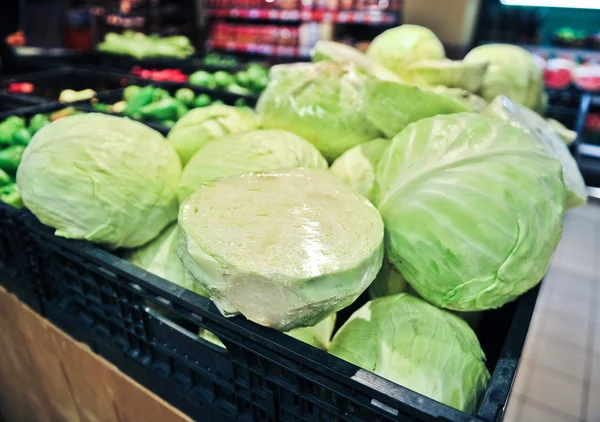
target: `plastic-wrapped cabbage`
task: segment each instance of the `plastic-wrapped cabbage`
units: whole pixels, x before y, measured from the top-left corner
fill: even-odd
[[[424,90],[430,91],[442,95],[450,96],[461,102],[465,108],[472,112],[481,112],[488,106],[488,102],[479,96],[463,89],[457,88],[450,88],[440,85],[427,87],[420,87]]]
[[[177,192],[181,171],[181,165],[176,153],[160,133],[141,123],[124,118],[94,113],[89,113],[63,118],[47,125],[36,133],[25,150],[17,174],[17,182],[25,204],[41,222],[56,229],[55,235],[68,238],[85,239],[112,248],[124,247],[131,248],[145,244],[159,234],[165,226],[176,219],[178,207]]]
[[[177,224],[172,224],[165,229],[160,235],[145,245],[129,252],[125,255],[125,259],[137,266],[149,272],[203,296],[208,296],[193,280],[186,275],[185,270],[175,252],[178,244]]]
[[[367,50],[366,55],[369,59],[379,63],[397,75],[403,80],[407,80],[410,76],[409,67],[410,64],[426,60],[440,60],[445,58],[445,53],[444,48],[441,42],[431,30],[420,26],[412,25],[403,25],[386,31],[374,39]]]
[[[441,85],[452,88],[458,88],[466,90],[470,92],[476,92],[481,88],[486,71],[488,66],[488,62],[469,62],[446,60],[425,60],[410,65],[408,69],[408,77],[407,82],[422,86],[434,86]]]
[[[326,350],[329,346],[335,325],[336,319],[336,314],[331,315],[315,325],[311,327],[300,327],[287,332],[288,335],[322,350]]]
[[[411,125],[394,138],[380,161],[376,175],[375,203],[385,222],[388,259],[396,266],[419,295],[432,303],[448,309],[470,311],[497,308],[514,299],[538,283],[546,272],[552,255],[561,237],[565,204],[565,191],[560,163],[549,155],[538,142],[522,131],[497,119],[469,113],[424,119]]]
[[[395,81],[400,83],[400,78],[395,74],[377,62],[370,59],[362,52],[355,48],[338,42],[331,41],[319,40],[311,52],[313,62],[326,61],[355,64],[354,65],[368,72],[380,79]]]
[[[258,129],[258,122],[254,115],[239,108],[225,105],[214,105],[206,107],[193,109],[178,120],[168,134],[167,139],[177,151],[181,159],[184,167],[198,150],[218,138],[232,134],[254,130]]]
[[[372,196],[375,180],[375,173],[379,160],[390,143],[388,139],[379,138],[351,148],[335,160],[330,169],[331,173],[345,182],[372,202]]]
[[[478,47],[472,50],[464,59],[464,63],[475,63],[490,62],[479,94],[490,103],[498,96],[503,95],[529,108],[534,108],[539,104],[543,89],[543,82],[542,71],[537,67],[534,57],[526,50],[517,46],[501,44],[491,44]]]
[[[366,115],[369,120],[382,130],[387,137],[391,138],[396,135],[408,125],[421,119],[441,114],[447,114],[471,111],[471,105],[465,101],[452,95],[445,95],[404,84],[379,80],[370,80],[365,84],[366,100]]]
[[[370,301],[353,314],[335,335],[329,348],[329,353],[451,407],[470,413],[474,412],[491,377],[484,363],[485,357],[475,334],[465,321],[449,312],[439,309],[412,295],[404,293]]]
[[[379,214],[370,202],[328,172],[314,169],[292,169],[234,176],[206,184],[187,198],[179,209],[180,239],[177,253],[187,271],[196,279],[225,316],[241,313],[254,322],[284,331],[303,326],[311,326],[353,302],[371,283],[380,269],[383,255],[383,223]]]
[[[512,101],[505,97],[497,97],[482,114],[501,119],[522,130],[541,144],[548,153],[562,163],[564,181],[567,195],[566,202],[567,209],[573,208],[584,205],[587,201],[587,189],[577,163],[560,137],[551,127],[546,120],[533,111]]]
[[[576,141],[577,137],[577,132],[567,129],[563,124],[558,121],[554,119],[546,119],[550,126],[552,130],[554,130],[560,137],[566,145],[570,145]]]
[[[371,78],[354,66],[330,62],[319,62],[312,64],[301,63],[299,64],[274,66],[271,71],[271,81],[259,99],[257,110],[261,117],[262,126],[266,129],[282,129],[297,134],[311,143],[331,162],[349,148],[380,136],[380,130],[365,117],[365,108],[363,98],[363,87],[365,80]]]
[[[298,136],[282,130],[259,130],[229,136],[222,138],[217,142],[213,142],[204,147],[192,159],[185,168],[180,183],[179,198],[181,202],[205,182],[235,175],[257,171],[302,167],[326,170],[328,166],[327,162],[314,146]]]
[[[381,268],[377,276],[373,282],[368,288],[369,296],[373,299],[389,296],[409,291],[410,286],[404,277],[389,260],[385,257]]]

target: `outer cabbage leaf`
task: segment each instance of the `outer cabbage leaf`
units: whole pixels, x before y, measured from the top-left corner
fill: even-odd
[[[282,130],[258,130],[224,137],[215,142],[210,143],[203,148],[193,157],[185,168],[180,183],[179,197],[181,202],[205,182],[235,175],[256,171],[273,170],[283,168],[305,167],[325,170],[328,166],[327,162],[314,146],[298,136]]]
[[[333,174],[349,185],[372,202],[372,197],[375,180],[375,173],[379,160],[391,142],[387,139],[379,138],[374,140],[364,143],[350,149],[335,160],[330,169]]]
[[[567,128],[560,122],[554,119],[548,118],[550,119],[546,119],[550,126],[560,137],[566,145],[570,145],[576,141],[577,137],[577,132],[571,130]]]
[[[354,313],[335,335],[329,349],[330,353],[419,393],[465,412],[473,414],[491,376],[484,363],[485,357],[475,334],[464,320],[446,311],[439,309],[416,297],[404,293],[371,301]]]
[[[408,69],[410,64],[425,60],[440,60],[445,58],[445,53],[444,48],[441,42],[432,31],[426,28],[414,25],[404,25],[387,30],[375,38],[370,45],[366,53],[367,57],[379,63],[396,74],[403,80],[407,80],[410,76]]]
[[[527,50],[517,46],[501,44],[491,44],[478,47],[472,50],[464,59],[465,63],[473,63],[490,62],[484,79],[480,94],[484,99],[490,102],[498,96],[503,95],[529,108],[533,108],[539,105],[543,90],[543,79],[541,70],[538,68],[534,58]]]
[[[425,60],[410,65],[408,71],[409,76],[407,82],[413,83],[420,86],[435,86],[440,85],[452,88],[459,88],[471,92],[476,92],[481,88],[488,66],[488,62],[469,62],[446,60]]]
[[[178,210],[177,189],[181,171],[181,165],[176,153],[158,132],[140,123],[124,118],[92,113],[63,118],[47,125],[36,133],[25,150],[17,174],[17,182],[25,204],[41,222],[56,229],[56,236],[88,240],[111,248],[140,246],[158,235],[165,226],[176,219]]]
[[[497,97],[484,112],[485,115],[501,119],[522,130],[541,144],[548,153],[562,163],[567,199],[567,209],[573,208],[584,205],[587,201],[587,189],[577,163],[560,137],[553,129],[546,120],[533,111],[512,101],[505,97]]]
[[[232,134],[254,130],[258,129],[258,123],[254,115],[239,108],[225,105],[214,105],[206,107],[193,109],[182,117],[177,122],[170,131],[167,138],[179,154],[184,167],[199,149],[218,138]]]
[[[365,84],[366,100],[366,115],[369,120],[379,127],[386,136],[390,138],[396,135],[409,124],[421,119],[441,114],[459,113],[471,111],[471,106],[463,100],[454,96],[445,95],[404,84],[378,80],[370,80]]]
[[[149,272],[203,296],[208,296],[194,281],[186,275],[185,270],[175,252],[178,243],[177,224],[172,224],[165,229],[160,235],[145,245],[141,247],[126,253],[125,258],[135,265]]]
[[[336,319],[336,314],[332,314],[315,325],[311,327],[300,327],[287,332],[288,335],[322,350],[326,350],[329,346],[335,325]]]
[[[486,116],[466,113],[425,119],[411,125],[395,137],[380,162],[377,170],[375,202],[385,222],[388,258],[401,272],[418,294],[432,303],[448,309],[470,311],[497,308],[514,299],[538,283],[546,272],[552,255],[561,237],[565,204],[565,192],[560,163],[554,159],[530,136],[506,123]]]
[[[363,90],[364,81],[371,78],[352,65],[328,62],[320,62],[312,64],[299,64],[274,66],[271,71],[271,81],[259,99],[257,107],[264,129],[282,129],[297,134],[311,143],[331,162],[349,148],[382,135],[379,129],[365,117],[365,110]]]
[[[465,108],[472,112],[481,112],[488,106],[488,102],[481,97],[463,89],[457,88],[449,88],[438,84],[437,86],[421,87],[422,89],[442,95],[453,97],[458,101],[462,103],[464,108]]]
[[[380,268],[383,256],[383,225],[380,215],[370,202],[328,172],[311,169],[292,169],[235,176],[208,183],[187,198],[180,208],[180,241],[177,253],[186,269],[198,282],[225,316],[241,313],[254,322],[284,331],[303,326],[311,326],[353,302],[372,282]]]
[[[353,47],[340,43],[332,41],[319,40],[311,52],[313,62],[326,61],[353,64],[359,68],[370,73],[380,79],[400,82],[400,78],[395,74],[380,64],[368,58],[364,53]]]
[[[368,289],[369,295],[371,299],[375,299],[387,296],[391,296],[397,294],[407,292],[410,290],[410,286],[404,277],[389,260],[385,257],[381,268],[377,276]]]

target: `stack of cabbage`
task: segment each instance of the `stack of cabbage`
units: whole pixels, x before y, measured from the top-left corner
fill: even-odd
[[[137,248],[126,255],[133,263],[210,298],[225,316],[241,314],[254,322],[286,332],[416,391],[467,412],[474,411],[490,376],[477,337],[464,319],[456,315],[498,308],[538,284],[560,239],[565,210],[586,202],[586,190],[575,162],[551,125],[530,109],[542,104],[541,78],[529,54],[513,46],[478,47],[462,62],[447,61],[440,41],[427,29],[407,25],[385,32],[373,42],[366,55],[335,43],[317,43],[313,63],[276,66],[271,70],[271,82],[258,102],[256,115],[223,105],[188,112],[165,138],[150,128],[126,119],[95,114],[64,118],[38,131],[26,150],[16,178],[26,206],[44,223],[55,228],[58,236],[89,240],[111,248]],[[332,338],[334,313],[355,301],[368,287],[373,298],[349,318]]]

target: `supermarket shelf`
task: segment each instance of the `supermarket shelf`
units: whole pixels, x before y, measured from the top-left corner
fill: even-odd
[[[278,57],[305,58],[310,58],[310,49],[291,46],[280,46],[265,44],[246,43],[226,42],[220,42],[208,41],[206,46],[210,49],[238,53],[244,53]]]
[[[370,11],[324,11],[302,10],[257,9],[235,8],[215,8],[206,10],[207,16],[214,17],[280,21],[297,21],[346,23],[367,24],[394,24],[398,22],[398,15],[394,12]]]

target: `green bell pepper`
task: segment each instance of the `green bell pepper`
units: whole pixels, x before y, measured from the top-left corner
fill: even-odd
[[[17,185],[15,183],[11,183],[4,186],[0,187],[0,201],[19,209],[23,208],[24,206],[20,192]]]
[[[171,96],[170,92],[164,89],[160,88],[155,88],[154,92],[154,96],[153,101],[157,101],[162,99],[165,98],[171,98]]]
[[[25,121],[23,118],[16,116],[11,116],[7,118],[6,117],[5,122],[9,122],[14,125],[20,128],[24,128],[26,126]]]
[[[215,82],[217,86],[221,88],[225,88],[230,85],[235,83],[235,79],[234,76],[227,72],[223,71],[217,71],[214,75]]]
[[[191,106],[193,103],[195,98],[195,94],[194,91],[188,88],[179,88],[175,93],[175,98],[180,101],[187,106]]]
[[[12,178],[5,171],[0,169],[0,187],[1,187],[14,182]]]
[[[208,72],[200,70],[191,74],[188,79],[188,83],[195,86],[210,87],[215,86],[215,81],[213,76]]]
[[[128,102],[134,98],[141,90],[142,89],[140,86],[134,85],[130,85],[125,88],[123,92],[123,99]]]
[[[13,141],[14,135],[21,127],[13,121],[9,121],[8,119],[1,123],[0,124],[0,146],[12,145]]]
[[[200,94],[195,98],[194,103],[194,107],[205,107],[211,104],[211,99],[209,95],[205,94]]]
[[[177,119],[179,119],[185,115],[189,110],[189,109],[183,102],[176,99],[175,98],[176,104],[176,109]]]
[[[163,121],[166,120],[175,120],[177,117],[177,111],[180,103],[172,97],[167,97],[142,107],[139,111],[144,118]]]
[[[14,145],[0,150],[0,169],[13,174],[15,173],[20,163],[23,152],[25,148],[20,145]]]
[[[25,146],[28,145],[31,139],[31,135],[28,129],[24,128],[21,128],[16,131],[13,135],[13,143],[16,145],[21,145]]]
[[[32,135],[34,135],[38,131],[44,126],[50,123],[49,120],[47,116],[43,114],[36,114],[30,119],[29,124],[29,130]]]
[[[154,100],[155,88],[152,86],[147,86],[142,88],[133,98],[127,102],[127,106],[124,111],[125,116],[131,116],[135,113],[140,111],[144,107],[150,104]]]

